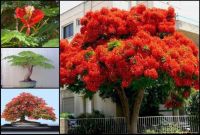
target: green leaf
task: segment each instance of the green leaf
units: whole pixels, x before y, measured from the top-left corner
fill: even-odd
[[[20,66],[24,67],[31,66],[40,66],[44,68],[53,68],[55,67],[51,64],[49,59],[39,54],[37,54],[31,51],[23,51],[19,53],[17,54],[19,55],[11,55],[4,58],[6,61],[7,59],[10,64],[11,62],[11,65],[16,66]]]
[[[84,57],[85,57],[86,60],[90,60],[89,59],[93,54],[94,56],[94,51],[90,51],[86,52]]]
[[[59,8],[57,7],[53,8],[43,8],[42,11],[44,12],[45,16],[50,16],[48,17],[54,16],[58,16],[59,14]]]
[[[108,50],[111,51],[116,47],[121,45],[120,41],[119,40],[115,40],[108,43]]]
[[[3,11],[7,9],[13,9],[14,7],[13,6],[6,3],[2,3],[1,1],[1,15]]]
[[[27,36],[23,33],[21,33],[15,30],[11,30],[3,29],[1,31],[1,42],[2,46],[14,46],[16,45],[20,46],[18,45],[23,46],[34,46],[32,47],[38,46],[38,45],[37,41],[38,42],[36,38],[29,36]],[[17,44],[16,43],[16,42],[20,42]]]
[[[52,33],[59,27],[59,25],[55,23],[51,23],[47,25],[45,25],[39,29],[36,35],[36,36],[41,37],[39,36],[44,36],[44,34],[49,33],[47,34]]]
[[[163,63],[166,62],[166,58],[163,56],[161,59],[162,64]]]
[[[44,47],[59,47],[59,39],[57,38],[53,39],[52,39],[47,42],[42,46]]]
[[[143,49],[144,51],[148,51],[149,49],[150,48],[146,45],[144,45]]]

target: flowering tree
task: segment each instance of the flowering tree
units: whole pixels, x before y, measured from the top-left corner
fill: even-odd
[[[1,46],[4,47],[29,47],[27,46],[36,47],[58,47],[59,43],[59,37],[58,39],[59,31],[59,1],[2,1],[1,4]]]
[[[182,34],[175,31],[175,15],[174,10],[171,6],[167,10],[155,8],[149,9],[142,5],[139,6],[131,8],[130,11],[121,10],[116,8],[108,9],[104,8],[99,11],[89,12],[81,19],[81,32],[76,35],[70,43],[65,39],[61,40],[60,44],[61,50],[60,59],[61,69],[60,67],[61,84],[65,86],[70,90],[76,93],[82,93],[91,98],[94,93],[98,91],[102,98],[108,98],[110,97],[121,106],[123,113],[127,120],[128,128],[128,133],[137,133],[137,121],[141,104],[144,96],[144,91],[154,87],[162,87],[170,95],[165,106],[170,107],[179,107],[184,100],[180,100],[188,97],[192,88],[199,90],[199,66],[198,49],[193,42]]]
[[[20,122],[24,122],[26,121],[25,118],[26,116],[31,119],[42,119],[51,120],[55,121],[56,119],[55,113],[52,111],[55,110],[51,107],[48,107],[44,100],[41,98],[39,98],[30,94],[31,93],[24,93],[26,92],[22,93],[18,96],[14,98],[8,103],[7,103],[4,111],[2,114],[2,118],[5,118],[6,121],[12,121],[12,122],[17,120],[20,119]]]

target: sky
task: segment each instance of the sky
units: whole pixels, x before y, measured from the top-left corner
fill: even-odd
[[[25,92],[29,93],[35,96],[38,96],[39,98],[43,98],[46,102],[48,106],[53,107],[55,109],[54,112],[56,115],[56,121],[46,120],[41,119],[37,120],[35,120],[33,121],[39,122],[43,124],[54,125],[58,125],[59,123],[59,89],[1,89],[1,115],[4,109],[5,109],[5,105],[9,102],[15,97],[19,95],[20,93]],[[10,123],[1,118],[1,125],[8,124]]]
[[[170,5],[175,7],[176,11],[180,16],[179,18],[182,20],[187,21],[185,22],[190,22],[194,24],[199,25],[199,1],[164,1],[154,1],[154,6],[162,8],[166,8]],[[66,11],[83,2],[84,1],[61,1],[60,6],[61,14]]]

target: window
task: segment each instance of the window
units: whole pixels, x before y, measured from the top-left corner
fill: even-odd
[[[68,98],[63,98],[62,101],[62,112],[65,112],[74,113],[74,97],[66,97]]]
[[[72,36],[73,36],[74,31],[73,28],[73,23],[70,24],[64,27],[63,32],[63,38],[68,38]]]
[[[79,26],[80,26],[80,19],[78,19],[80,18],[76,19],[76,25]]]

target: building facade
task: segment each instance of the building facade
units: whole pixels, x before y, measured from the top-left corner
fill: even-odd
[[[60,37],[62,38],[66,38],[70,41],[73,37],[74,35],[80,31],[80,18],[84,16],[88,11],[93,11],[101,9],[103,7],[111,8],[114,7],[127,10],[134,6],[138,4],[143,4],[149,7],[159,6],[160,5],[152,1],[86,1],[61,14],[60,19]],[[61,93],[60,98],[61,102],[61,112],[68,112],[72,113],[76,116],[82,113],[88,112],[89,113],[93,111],[91,110],[98,110],[102,112],[107,116],[117,116],[117,106],[110,100],[112,99],[104,99],[106,100],[101,99],[98,95],[98,93],[95,94],[92,100],[86,99],[84,99],[83,95],[78,94],[74,94],[69,91],[64,89],[65,88],[61,88]],[[199,46],[199,26],[183,21],[177,16],[176,26],[177,30],[182,32],[187,36],[190,38]],[[162,105],[160,107],[161,112],[162,114],[162,110],[164,115],[172,115],[171,111],[166,112],[166,110]],[[170,4],[168,3],[163,3],[162,7],[167,8]]]

